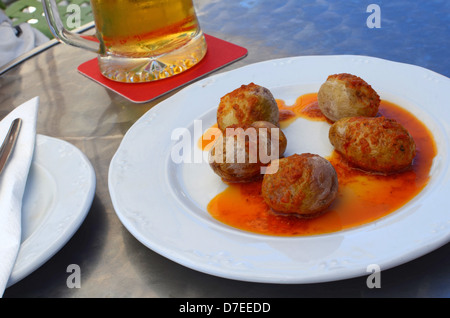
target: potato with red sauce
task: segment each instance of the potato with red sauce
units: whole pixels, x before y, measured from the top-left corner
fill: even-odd
[[[326,118],[333,122],[346,117],[361,116],[372,117],[377,115],[380,102],[380,98],[376,91],[366,82],[358,76],[346,73],[330,75],[327,79],[321,86],[318,92],[318,104],[320,109]]]
[[[329,134],[330,141],[337,151],[343,155],[351,164],[361,169],[369,171],[387,174],[393,173],[404,170],[411,165],[416,153],[416,149],[414,140],[407,130],[399,123],[393,119],[389,119],[384,117],[350,117],[339,120],[330,127]]]
[[[234,125],[244,126],[249,125],[256,121],[266,121],[278,126],[279,124],[279,113],[278,106],[271,92],[267,88],[251,83],[247,85],[243,85],[222,97],[219,104],[217,112],[217,123],[220,130],[224,131],[226,127]]]
[[[243,127],[236,125],[229,126],[225,131],[215,142],[209,153],[209,163],[214,172],[222,178],[226,182],[237,183],[250,182],[260,180],[263,176],[262,167],[266,167],[272,159],[277,159],[283,155],[287,146],[287,141],[286,137],[280,128],[270,122],[258,121]]]
[[[265,174],[262,183],[262,195],[265,201],[274,212],[284,215],[293,215],[298,217],[307,218],[316,217],[325,212],[337,196],[338,190],[338,183],[337,174],[331,163],[324,158],[315,154],[306,153],[302,154],[295,154],[272,162],[271,165],[278,164],[278,171],[273,174]]]

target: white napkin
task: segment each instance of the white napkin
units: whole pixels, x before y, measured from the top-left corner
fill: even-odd
[[[22,119],[22,124],[16,144],[3,171],[0,175],[0,296],[2,296],[14,266],[21,242],[21,219],[22,201],[26,183],[35,147],[37,112],[40,98],[36,97],[15,108],[0,123],[0,144],[2,143],[9,129],[11,122],[18,117]]]

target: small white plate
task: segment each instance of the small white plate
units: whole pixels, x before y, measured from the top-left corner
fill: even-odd
[[[262,62],[204,79],[186,88],[152,108],[129,129],[111,163],[109,173],[109,189],[116,212],[124,226],[145,246],[178,263],[198,271],[221,277],[245,281],[272,283],[311,283],[337,280],[366,275],[369,265],[376,264],[383,270],[402,264],[425,254],[449,242],[450,234],[450,205],[447,198],[450,191],[449,152],[450,120],[450,79],[423,68],[364,56],[305,56]],[[317,91],[328,75],[343,72],[352,73],[365,79],[384,99],[400,105],[414,114],[424,122],[435,137],[438,151],[431,170],[431,180],[423,191],[403,207],[388,216],[364,226],[329,234],[301,237],[276,237],[253,234],[229,227],[213,219],[206,210],[206,204],[225,187],[220,178],[213,173],[196,144],[202,133],[216,121],[216,112],[220,97],[244,84],[252,82],[269,88],[275,97],[291,105],[299,95]],[[328,124],[298,120],[285,131],[289,145],[286,154],[308,152],[329,155],[331,150],[327,136]],[[197,159],[199,163],[175,162],[171,152],[179,146],[181,140],[173,136],[185,132],[194,137],[183,140],[192,143],[191,151],[186,153],[189,158]],[[202,120],[202,128],[194,126],[195,120]]]
[[[90,162],[80,150],[66,141],[37,134],[35,151],[24,195],[22,218],[22,241],[16,262],[8,283],[11,286],[30,274],[42,265],[61,249],[79,228],[86,216],[92,203],[96,184],[95,174]]]

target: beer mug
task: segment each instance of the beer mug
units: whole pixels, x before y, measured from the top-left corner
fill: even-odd
[[[134,83],[139,82],[147,82],[166,78],[180,73],[192,67],[202,60],[206,53],[207,47],[204,36],[200,27],[192,0],[90,0],[94,17],[98,42],[91,41],[65,29],[59,15],[55,0],[42,0],[46,18],[52,32],[58,40],[64,43],[98,53],[98,62],[101,73],[106,77],[114,81]]]

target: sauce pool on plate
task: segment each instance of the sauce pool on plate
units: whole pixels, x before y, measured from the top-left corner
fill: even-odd
[[[379,115],[396,120],[408,130],[416,143],[416,156],[411,167],[406,171],[386,176],[382,175],[369,173],[352,167],[335,151],[327,158],[337,171],[339,186],[338,197],[323,215],[312,219],[303,219],[293,216],[283,216],[273,213],[263,200],[261,193],[261,182],[237,184],[228,184],[227,188],[210,201],[207,208],[211,216],[223,223],[235,228],[254,233],[277,236],[303,236],[330,233],[366,224],[389,214],[403,206],[417,195],[425,187],[429,180],[429,174],[436,152],[436,146],[432,135],[425,125],[409,112],[392,103],[382,100],[379,109]],[[280,113],[280,127],[284,128],[300,117],[311,120],[328,122],[318,107],[316,92],[300,96],[293,105],[286,105],[284,101],[277,100]],[[201,147],[206,150],[207,143],[202,143]]]

